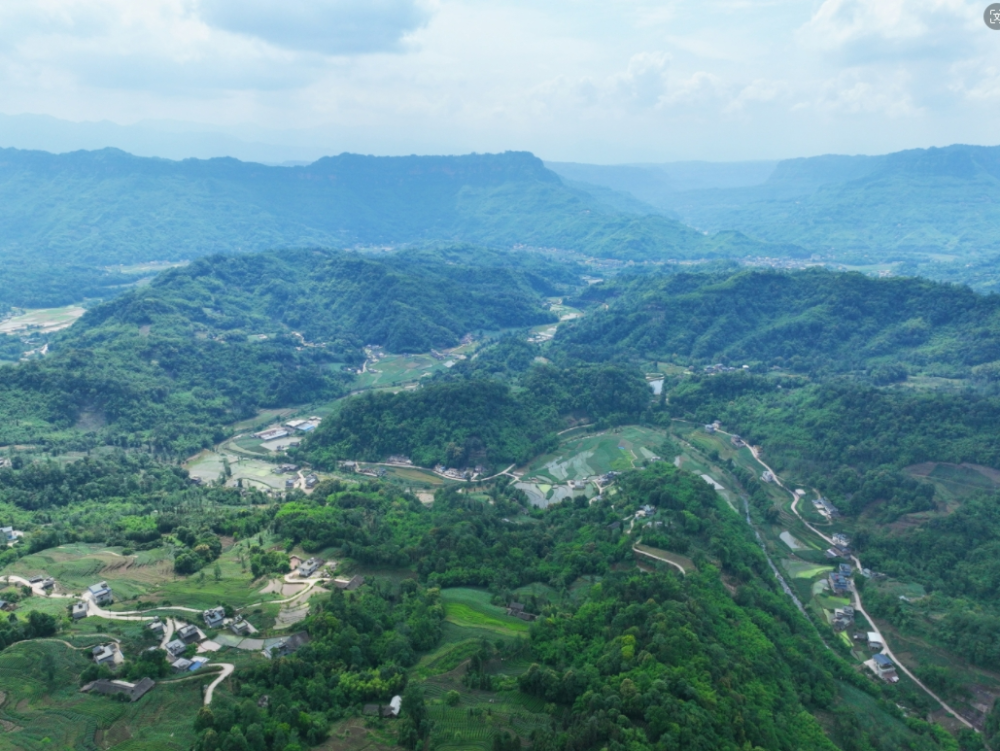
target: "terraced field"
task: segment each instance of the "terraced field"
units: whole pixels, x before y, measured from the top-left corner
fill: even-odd
[[[88,665],[84,652],[71,649],[57,642],[42,640],[15,644],[0,653],[0,690],[3,694],[3,702],[0,706],[0,748],[17,748],[23,751],[51,751],[55,749],[113,749],[117,751],[147,750],[180,751],[189,748],[195,737],[191,720],[201,704],[200,681],[190,681],[169,686],[158,686],[134,704],[120,703],[106,697],[79,693],[79,673]],[[36,668],[46,652],[55,659],[56,672],[49,687]]]
[[[477,628],[508,636],[516,636],[520,634],[526,634],[529,629],[529,623],[507,615],[504,609],[490,603],[490,594],[484,590],[465,588],[442,589],[441,596],[445,606],[446,620],[458,626]]]
[[[657,455],[666,435],[663,431],[636,426],[627,426],[615,432],[610,431],[570,439],[561,445],[557,451],[539,457],[518,471],[524,473],[524,478],[557,483],[563,483],[569,480],[579,480],[604,474],[610,471],[623,471],[635,467]]]

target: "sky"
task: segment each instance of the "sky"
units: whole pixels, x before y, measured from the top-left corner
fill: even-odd
[[[983,23],[986,0],[531,0],[5,0],[0,5],[0,145],[60,151],[107,146],[172,158],[228,155],[265,161],[306,160],[347,151],[376,154],[445,154],[529,150],[547,160],[605,164],[696,160],[727,161],[783,158],[828,153],[877,153],[955,143],[1000,144],[1000,34]]]

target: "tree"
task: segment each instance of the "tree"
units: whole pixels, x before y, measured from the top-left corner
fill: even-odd
[[[221,581],[222,577],[222,572],[220,564],[216,561],[213,571],[216,582]]]

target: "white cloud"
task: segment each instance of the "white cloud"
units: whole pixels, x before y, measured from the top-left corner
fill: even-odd
[[[981,9],[966,0],[824,0],[811,19],[798,30],[797,35],[801,44],[806,48],[838,53],[853,63],[891,58],[920,58],[963,55],[964,51],[960,40],[982,13]]]
[[[424,25],[429,17],[429,13],[412,0],[283,0],[279,3],[274,0],[199,0],[199,13],[206,22],[215,27],[257,38],[286,49],[317,52],[333,55],[348,55],[401,50],[402,38]]]
[[[561,0],[166,0],[3,0],[0,4],[0,109],[9,114],[35,112],[71,120],[179,120],[204,123],[209,130],[267,142],[312,143],[327,153],[349,149],[377,153],[448,152],[526,148],[550,158],[601,161],[651,161],[678,158],[767,158],[842,149],[858,152],[936,144],[996,140],[988,125],[1000,116],[997,35],[982,24],[982,8],[967,0]]]

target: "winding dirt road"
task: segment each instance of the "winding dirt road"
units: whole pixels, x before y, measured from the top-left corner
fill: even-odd
[[[883,646],[882,653],[889,657],[897,667],[946,711],[970,729],[975,730],[974,726],[924,684],[894,655],[887,641],[871,617],[864,608],[860,595],[852,585],[851,589],[853,605],[856,610],[863,614],[871,625],[871,629],[877,634]],[[774,476],[774,483],[790,494],[793,498],[791,509],[798,519],[811,531],[832,546],[833,540],[804,519],[799,512],[797,506],[801,496],[792,491],[782,483],[778,474],[761,459],[757,448],[748,444],[747,447],[757,462]],[[855,554],[850,557],[860,574],[863,567],[860,560]]]

